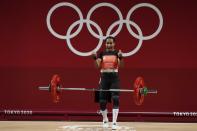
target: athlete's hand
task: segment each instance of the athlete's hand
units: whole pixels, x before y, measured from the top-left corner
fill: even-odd
[[[97,53],[96,52],[92,52],[92,54],[91,55],[94,60],[98,59],[97,58]]]
[[[119,49],[118,56],[120,60],[123,56],[122,55],[122,51],[120,50]]]

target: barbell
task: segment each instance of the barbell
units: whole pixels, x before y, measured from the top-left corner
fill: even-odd
[[[157,94],[157,90],[155,89],[148,89],[145,85],[144,78],[142,77],[137,77],[135,81],[134,82],[134,89],[112,89],[106,90],[94,88],[63,88],[61,82],[61,77],[59,75],[55,74],[56,75],[53,75],[49,85],[47,86],[39,86],[38,89],[41,90],[49,91],[50,92],[54,103],[58,103],[60,101],[60,97],[61,93],[63,90],[80,91],[93,91],[91,92],[97,91],[102,92],[100,91],[109,92],[128,92],[133,93],[133,98],[136,105],[142,105],[142,104],[144,101],[144,97],[148,94]]]

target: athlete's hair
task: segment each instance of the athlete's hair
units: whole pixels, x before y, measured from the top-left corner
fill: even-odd
[[[113,39],[114,43],[115,41],[115,37],[109,36],[107,37],[106,37],[105,41],[106,43],[107,39]]]

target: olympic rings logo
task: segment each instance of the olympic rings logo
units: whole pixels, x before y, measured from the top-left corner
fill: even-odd
[[[118,35],[122,29],[124,23],[126,26],[130,34],[134,37],[139,40],[138,44],[132,51],[125,53],[123,51],[123,56],[126,57],[130,56],[138,52],[142,45],[144,39],[145,40],[149,40],[157,36],[160,32],[163,26],[163,17],[159,9],[155,6],[149,3],[141,3],[134,6],[129,10],[125,20],[123,17],[121,11],[114,5],[110,3],[99,3],[93,6],[89,11],[85,20],[83,17],[83,15],[80,9],[75,5],[71,3],[66,2],[62,2],[55,5],[48,11],[46,22],[47,22],[47,26],[51,34],[60,39],[66,40],[68,46],[71,51],[77,55],[82,56],[88,56],[92,54],[92,52],[97,52],[101,47],[104,39],[108,36],[112,36],[114,37]],[[152,9],[157,13],[159,20],[159,25],[155,32],[150,35],[144,36],[141,29],[134,21],[130,20],[130,17],[134,11],[142,7],[147,7]],[[54,11],[58,8],[63,6],[67,7],[71,7],[73,9],[77,12],[79,16],[79,20],[76,21],[71,24],[68,29],[66,33],[66,35],[62,35],[55,32],[51,25],[51,16]],[[88,52],[81,52],[75,49],[72,45],[70,39],[75,37],[79,34],[82,29],[84,22],[86,25],[88,30],[91,34],[91,35],[99,40],[98,44],[95,49],[92,50]],[[118,14],[119,20],[116,21],[110,25],[105,35],[103,33],[99,25],[95,22],[90,19],[92,14],[96,9],[101,7],[108,7],[112,9]],[[132,30],[130,26],[132,26],[137,30],[138,34],[137,34]],[[79,26],[75,32],[71,34],[72,31],[78,24]],[[113,28],[118,25],[117,31],[113,32],[112,33]],[[97,29],[98,33],[98,34],[93,30],[91,26],[93,26]]]

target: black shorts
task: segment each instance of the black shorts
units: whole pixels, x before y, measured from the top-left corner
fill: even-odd
[[[112,89],[120,89],[119,82],[119,80],[120,82],[119,77],[117,72],[113,72],[111,73],[101,73],[100,90],[101,89],[105,90]]]
[[[101,73],[101,79],[99,85],[99,89],[107,90],[112,89],[120,89],[120,82],[119,77],[117,72],[112,72],[114,73]],[[100,99],[103,99],[109,101],[107,102],[111,102],[111,96],[115,95],[118,96],[119,96],[119,92],[97,92],[96,90],[95,95],[95,102],[99,102]]]

